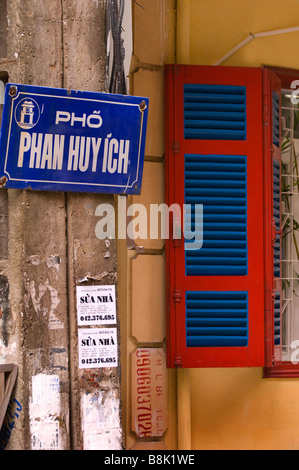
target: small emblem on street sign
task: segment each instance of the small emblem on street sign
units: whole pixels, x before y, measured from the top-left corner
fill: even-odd
[[[1,130],[0,147],[0,185],[9,188],[123,194],[140,194],[142,179],[148,110],[149,102],[148,98],[52,88],[25,85],[7,84],[6,88]]]

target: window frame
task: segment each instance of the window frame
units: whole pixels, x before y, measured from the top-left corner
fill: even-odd
[[[266,365],[263,369],[263,378],[299,378],[299,364],[295,364],[290,361],[284,361],[280,360],[271,365]],[[286,89],[291,90],[291,83],[295,80],[299,80],[299,70],[288,68],[269,66],[265,66],[265,68],[276,75],[280,81],[281,85],[281,90]]]
[[[274,247],[277,230],[273,229],[274,222],[273,209],[273,159],[281,160],[281,144],[275,150],[273,139],[273,111],[272,94],[274,90],[281,96],[281,89],[290,89],[291,82],[299,79],[299,70],[279,67],[264,66],[260,68],[263,78],[262,96],[256,100],[262,100],[262,115],[260,119],[263,146],[262,157],[264,167],[263,176],[264,188],[263,211],[265,218],[263,233],[264,253],[265,257],[261,269],[264,273],[263,285],[265,302],[263,312],[264,330],[257,328],[255,341],[262,339],[264,345],[263,362],[258,366],[248,362],[247,367],[263,367],[263,378],[299,377],[299,365],[291,362],[282,361],[282,339],[279,345],[275,345],[274,332],[274,301],[276,291],[282,292],[282,279],[274,275]],[[165,183],[166,189],[166,201],[169,205],[176,203],[183,204],[182,189],[184,185],[182,175],[184,171],[184,165],[173,163],[188,153],[185,146],[182,130],[183,112],[183,100],[181,92],[176,96],[178,89],[182,89],[183,83],[190,83],[190,79],[197,66],[201,71],[204,80],[206,76],[204,69],[215,70],[221,75],[222,71],[232,69],[237,75],[247,67],[221,67],[174,65],[165,66],[165,123],[166,157],[165,161],[166,177]],[[220,360],[217,353],[213,358],[213,364],[206,365],[184,353],[186,361],[183,365],[179,351],[186,349],[185,339],[187,334],[183,332],[186,307],[184,303],[185,293],[189,290],[199,290],[207,292],[214,289],[208,289],[210,283],[202,276],[200,280],[200,289],[195,289],[195,283],[191,281],[191,287],[185,288],[183,275],[176,273],[184,271],[185,261],[183,250],[179,248],[183,241],[177,240],[170,240],[166,247],[167,322],[167,357],[168,367],[244,367],[246,364],[229,364],[232,357],[227,348],[227,360]],[[192,152],[207,155],[213,153],[208,146],[210,141],[201,141],[200,150],[196,147],[195,142],[191,140]],[[228,278],[220,288],[228,292],[232,279]],[[216,152],[221,152],[221,141],[216,144]],[[231,147],[236,150],[236,141],[231,141]],[[182,193],[177,202],[176,198],[178,189]],[[279,123],[281,120],[281,105],[279,111]],[[205,83],[200,77],[199,83]],[[227,147],[227,153],[231,148]]]

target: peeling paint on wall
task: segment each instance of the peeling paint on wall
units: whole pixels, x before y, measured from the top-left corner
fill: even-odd
[[[25,297],[25,302],[28,309],[29,299],[31,299],[34,309],[37,315],[42,315],[48,319],[48,323],[49,329],[64,329],[64,324],[57,317],[54,312],[55,312],[59,305],[60,301],[57,290],[52,287],[48,279],[43,283],[39,283],[37,287],[34,281],[26,281],[26,290],[27,294]],[[48,306],[46,302],[42,302],[45,298],[45,294],[49,292],[50,296],[50,302]]]
[[[55,255],[48,257],[48,259],[46,261],[48,268],[54,267],[57,271],[58,272],[59,272],[60,264],[61,264],[61,260],[59,255]]]
[[[18,344],[15,342],[11,342],[10,340],[9,347],[9,348],[5,345],[2,339],[0,337],[0,363],[4,363],[11,362],[11,358],[13,357],[13,358],[17,356],[18,348]]]
[[[39,374],[32,377],[32,385],[31,398],[29,408],[31,443],[31,450],[61,450],[60,439],[60,387],[59,378],[57,375]]]
[[[83,395],[81,400],[82,420],[82,426],[84,445],[84,450],[122,450],[122,432],[120,422],[120,402],[118,392],[114,390],[107,391],[99,391],[91,394],[87,393]]]
[[[0,341],[3,342],[3,345],[6,346],[8,345],[8,330],[9,308],[9,286],[8,279],[4,276],[0,275]]]

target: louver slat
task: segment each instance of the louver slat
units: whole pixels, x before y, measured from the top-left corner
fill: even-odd
[[[187,347],[243,347],[248,345],[248,294],[245,292],[186,292],[186,335]]]
[[[246,88],[241,86],[199,85],[194,85],[186,84],[184,87],[184,115],[185,137],[187,139],[220,140],[246,140]]]
[[[194,213],[189,209],[189,219],[191,223],[189,230],[185,230],[186,239],[190,240],[196,233],[195,239],[203,239],[203,247],[199,250],[186,250],[185,254],[186,268],[186,274],[191,276],[200,275],[247,275],[247,210],[246,179],[246,156],[210,155],[185,155],[185,205],[194,208],[194,204],[203,204],[203,233],[199,231],[200,227],[196,227]],[[225,174],[229,172],[229,179],[223,184],[221,169]],[[209,172],[210,179],[206,179],[207,168]],[[196,171],[191,170],[196,167]]]
[[[275,231],[280,233],[280,166],[277,160],[273,159],[273,207],[274,213]],[[281,253],[280,255],[281,247],[280,234],[276,233],[275,239],[274,252],[274,277],[280,277],[280,265]]]

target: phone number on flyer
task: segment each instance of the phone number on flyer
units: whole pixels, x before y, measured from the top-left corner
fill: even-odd
[[[88,315],[80,316],[80,321],[83,322],[87,322],[106,321],[115,321],[115,315],[110,315],[106,314],[108,315]]]
[[[99,364],[116,363],[116,358],[114,357],[109,357],[103,358],[97,358],[83,359],[81,360],[81,364],[84,365]]]

